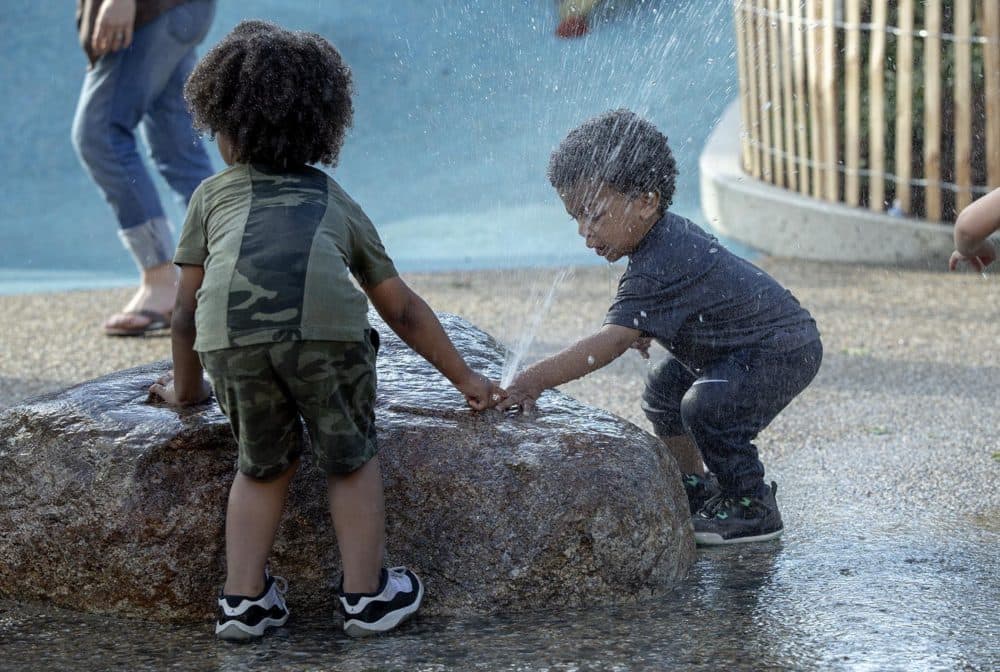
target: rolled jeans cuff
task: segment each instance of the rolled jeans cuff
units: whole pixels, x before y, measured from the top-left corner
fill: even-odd
[[[167,219],[162,217],[156,217],[136,226],[119,230],[119,236],[122,242],[132,255],[140,271],[164,264],[172,261],[174,249],[173,236],[173,228]]]

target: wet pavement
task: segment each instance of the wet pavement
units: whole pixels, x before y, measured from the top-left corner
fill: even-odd
[[[46,607],[0,602],[0,669],[5,671],[122,669],[245,670],[561,670],[998,670],[1000,664],[1000,443],[995,433],[1000,384],[1000,311],[993,278],[768,260],[763,264],[817,316],[827,349],[816,381],[762,434],[758,442],[786,524],[785,536],[776,542],[701,551],[690,575],[667,597],[629,607],[594,606],[576,612],[545,604],[526,605],[527,613],[463,619],[420,616],[392,635],[364,641],[349,640],[328,619],[295,620],[260,643],[241,646],[216,642],[209,625],[177,626],[96,617]],[[553,271],[525,270],[515,280],[501,273],[410,277],[411,285],[439,310],[459,313],[507,342],[526,307],[515,300],[495,301],[496,286],[510,286],[513,298],[531,293],[516,282],[550,285]],[[614,279],[602,268],[577,270],[571,289],[557,296],[528,360],[547,353],[594,328],[613,292]],[[646,427],[637,402],[646,361],[625,356],[607,368],[564,387],[567,392]],[[25,334],[7,340],[15,354],[38,351],[39,300],[58,307],[63,295],[31,300],[11,297],[1,302]],[[54,378],[79,378],[78,363],[104,360],[80,356],[80,343],[103,347],[103,342],[76,335],[61,346],[60,332],[42,330],[65,360]],[[117,344],[114,368],[165,356],[167,343]],[[94,293],[85,315],[96,320],[119,296]]]
[[[1000,668],[1000,620],[997,612],[1000,583],[1000,533],[995,521],[962,509],[961,502],[971,494],[957,475],[965,469],[962,455],[937,453],[932,459],[914,446],[881,450],[859,444],[838,447],[835,457],[818,445],[772,461],[771,475],[782,483],[778,492],[788,532],[777,542],[703,550],[688,580],[666,598],[629,607],[594,606],[587,611],[564,611],[539,604],[529,613],[465,619],[419,618],[392,635],[361,641],[350,640],[325,619],[296,620],[259,643],[240,646],[216,642],[209,626],[177,626],[99,618],[49,608],[0,602],[0,660],[7,671],[122,669],[247,670],[263,667],[285,670],[659,670],[663,669],[726,670],[995,670]],[[911,493],[890,478],[920,463],[932,469],[943,460],[957,468],[930,488],[942,497]]]

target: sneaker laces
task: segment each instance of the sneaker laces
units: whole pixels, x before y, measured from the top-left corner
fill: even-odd
[[[702,507],[700,514],[707,518],[714,518],[721,511],[728,509],[735,503],[733,498],[720,492],[709,499]]]

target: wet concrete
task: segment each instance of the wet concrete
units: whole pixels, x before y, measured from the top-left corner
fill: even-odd
[[[394,634],[367,641],[350,641],[327,618],[297,619],[259,643],[239,647],[216,642],[209,625],[177,627],[129,620],[100,619],[46,607],[0,602],[0,669],[16,672],[45,669],[317,670],[666,670],[998,670],[1000,664],[1000,447],[996,433],[1000,372],[994,358],[1000,347],[1000,313],[995,284],[977,276],[887,271],[862,267],[771,261],[767,266],[818,318],[827,348],[823,366],[815,382],[759,437],[768,477],[775,479],[787,533],[778,542],[700,552],[689,577],[670,595],[634,608],[594,607],[573,612],[538,603],[530,613],[473,619],[420,616]],[[438,309],[461,313],[486,330],[512,342],[504,327],[523,321],[524,305],[485,299],[510,277],[484,274],[414,278],[412,285]],[[543,323],[532,359],[590,331],[600,318],[615,285],[604,269],[578,271],[572,290],[553,303],[553,315]],[[565,387],[570,394],[646,427],[638,403],[645,360],[624,356],[612,366]],[[36,352],[40,330],[55,348],[63,332],[38,328],[46,312],[15,297],[4,304],[18,329],[7,341],[15,352]],[[140,350],[157,344],[116,344],[105,359],[77,356],[80,342],[94,349],[107,344],[75,335],[58,351],[69,353],[59,379],[82,379],[77,367],[96,362],[117,366],[114,356],[141,361],[164,357]],[[94,294],[88,315],[94,322],[122,297]],[[550,283],[552,272],[532,271],[520,275]],[[4,365],[11,376],[21,357]],[[59,305],[60,296],[45,299],[48,306]]]
[[[127,669],[250,670],[262,665],[282,670],[658,670],[662,669],[987,670],[1000,668],[1000,625],[997,614],[1000,535],[994,522],[940,505],[970,496],[958,479],[935,500],[920,502],[884,491],[888,484],[864,474],[893,473],[920,454],[886,451],[875,453],[861,445],[838,452],[836,465],[825,462],[822,450],[800,451],[775,461],[771,474],[785,484],[778,489],[788,532],[777,542],[702,551],[688,580],[669,596],[628,609],[597,606],[585,611],[551,610],[541,603],[532,614],[481,619],[419,618],[393,635],[365,641],[350,640],[325,619],[298,619],[259,643],[236,647],[215,642],[208,626],[171,626],[135,621],[99,619],[57,609],[0,602],[0,659],[10,672],[44,669]],[[843,480],[846,470],[858,478]]]

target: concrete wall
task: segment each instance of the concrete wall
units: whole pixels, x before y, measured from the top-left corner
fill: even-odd
[[[805,259],[945,269],[953,247],[951,225],[894,216],[810,198],[757,180],[742,172],[739,166],[740,138],[741,127],[738,101],[730,105],[709,137],[700,159],[700,184],[702,209],[709,223],[722,234],[771,256]]]

